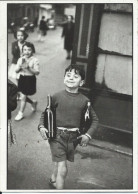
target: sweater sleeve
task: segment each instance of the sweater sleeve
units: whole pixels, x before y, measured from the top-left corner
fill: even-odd
[[[97,128],[98,126],[98,121],[99,121],[97,116],[93,108],[92,109],[92,105],[90,108],[90,112],[92,120],[92,122],[87,132],[87,135],[88,133],[91,137]]]
[[[40,130],[40,126],[44,127],[44,113],[46,112],[42,112],[41,115],[38,126],[38,130]]]

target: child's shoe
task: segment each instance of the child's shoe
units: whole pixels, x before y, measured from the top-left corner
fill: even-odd
[[[19,111],[16,117],[15,118],[16,121],[19,121],[24,118],[23,113]]]
[[[51,180],[50,178],[49,183],[51,189],[56,189],[56,186],[53,184],[56,183],[56,181],[52,181],[52,178]]]
[[[35,112],[37,107],[37,101],[33,101],[32,107],[31,107],[33,112]]]

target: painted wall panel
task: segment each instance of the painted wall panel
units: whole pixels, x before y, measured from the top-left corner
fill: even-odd
[[[99,38],[99,42],[98,47],[104,50],[117,52],[126,55],[132,55],[132,16],[129,14],[120,14],[108,13],[104,13],[101,20],[101,25]]]
[[[123,94],[132,95],[132,59],[129,57],[123,57],[111,55],[107,55],[101,54],[98,57],[97,63],[96,76],[95,81],[100,84],[104,82],[106,86],[107,87],[113,91],[118,93]]]
[[[105,10],[111,10],[116,11],[120,12],[118,11],[126,12],[130,12],[131,14],[132,10],[132,4],[128,3],[130,4],[126,4],[122,3],[124,4],[114,3],[108,4],[106,3],[104,7]]]
[[[97,63],[96,70],[95,79],[96,83],[101,84],[103,83],[104,79],[104,72],[105,64],[106,56],[108,56],[104,54],[100,54],[97,59]]]

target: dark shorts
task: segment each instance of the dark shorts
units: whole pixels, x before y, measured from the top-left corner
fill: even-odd
[[[20,92],[21,92],[25,95],[32,95],[36,93],[36,77],[34,76],[26,76],[20,75],[20,77],[18,83],[18,88]]]
[[[74,162],[74,155],[75,149],[77,145],[77,139],[78,133],[76,132],[64,132],[61,130],[57,130],[56,138],[54,140],[50,140],[49,142],[51,151],[52,157],[53,162],[59,162],[67,160],[71,162]]]

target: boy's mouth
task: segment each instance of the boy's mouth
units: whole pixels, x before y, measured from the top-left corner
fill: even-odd
[[[67,83],[75,83],[72,81],[67,81]]]

